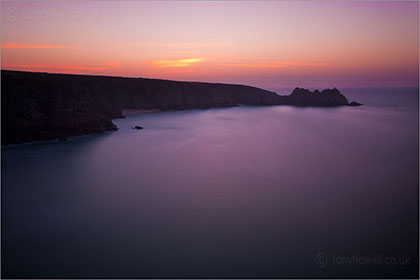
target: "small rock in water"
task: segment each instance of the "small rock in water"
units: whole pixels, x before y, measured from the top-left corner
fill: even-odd
[[[136,129],[139,130],[144,128],[140,126],[136,126],[131,129]]]
[[[363,104],[353,101],[354,102],[349,103],[348,106],[362,106]]]
[[[60,137],[59,136],[58,141],[66,141],[69,140],[65,137]]]

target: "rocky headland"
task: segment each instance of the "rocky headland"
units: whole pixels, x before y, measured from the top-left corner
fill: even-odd
[[[336,89],[330,89],[310,91],[306,89],[296,88],[290,95],[282,96],[273,92],[250,86],[230,84],[176,81],[153,79],[61,74],[54,74],[1,70],[1,113],[2,145],[41,140],[48,140],[117,130],[111,119],[123,117],[122,109],[150,109],[171,110],[202,109],[218,107],[231,107],[239,104],[254,105],[332,106],[361,105],[355,102],[349,103],[345,96]]]

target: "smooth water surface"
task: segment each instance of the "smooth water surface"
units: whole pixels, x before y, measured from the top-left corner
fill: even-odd
[[[317,108],[301,108],[285,106],[251,107],[140,114],[114,121],[119,128],[116,132],[71,139],[67,142],[46,142],[4,147],[2,153],[2,277],[141,278],[198,278],[365,277],[418,277],[418,105],[409,103],[396,107],[374,104],[361,107]],[[373,257],[388,263],[366,264],[366,260]],[[358,258],[359,264],[346,264],[345,259]],[[132,130],[133,125],[142,125],[144,130]]]

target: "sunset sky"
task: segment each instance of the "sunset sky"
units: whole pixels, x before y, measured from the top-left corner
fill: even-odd
[[[11,2],[1,1],[1,69],[64,73],[95,74],[117,76],[159,78],[181,80],[238,83],[268,88],[283,87],[346,87],[417,86],[419,74],[419,2],[326,2],[248,1],[240,2],[216,1],[108,2]]]

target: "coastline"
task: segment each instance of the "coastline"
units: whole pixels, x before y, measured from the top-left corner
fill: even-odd
[[[13,144],[43,140],[50,140],[117,130],[118,129],[111,120],[131,115],[173,110],[202,109],[233,107],[239,104],[257,106],[264,106],[283,105],[321,107],[354,106],[360,104],[351,102],[336,88],[312,91],[296,87],[290,95],[280,95],[263,89],[245,85],[198,82],[192,82],[139,78],[96,76],[68,74],[51,74],[45,73],[2,70],[2,145]]]
[[[136,115],[140,114],[153,113],[161,112],[161,110],[159,109],[123,109],[122,111],[122,115],[125,116]]]

